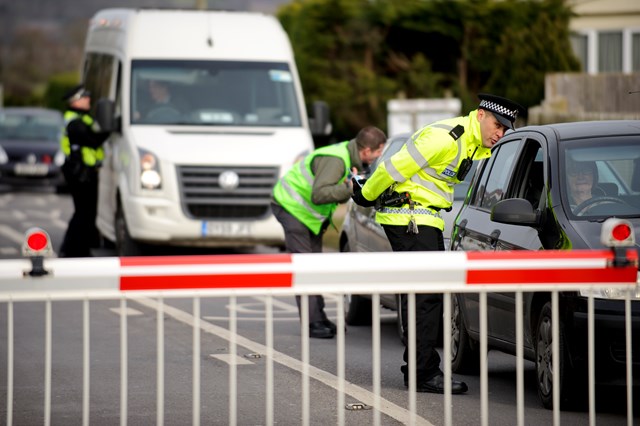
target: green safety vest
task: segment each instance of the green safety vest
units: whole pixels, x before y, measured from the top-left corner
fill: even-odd
[[[477,119],[477,109],[466,116],[443,120],[428,125],[415,132],[410,141],[405,144],[400,151],[379,165],[363,187],[362,194],[367,200],[374,200],[389,187],[400,193],[408,192],[416,204],[411,211],[408,204],[398,207],[386,207],[376,211],[376,221],[381,224],[396,225],[408,225],[412,216],[417,225],[432,226],[444,231],[444,222],[438,210],[452,207],[453,201],[454,185],[460,183],[456,176],[461,163],[464,158],[482,159],[491,156],[491,150],[482,145],[480,125]],[[466,131],[456,140],[448,133],[457,125],[462,125]]]
[[[65,112],[64,117],[65,125],[64,134],[61,140],[61,148],[66,157],[69,157],[71,150],[71,146],[67,131],[67,125],[73,120],[80,117],[86,125],[90,127],[93,125],[94,121],[90,115],[86,114],[82,114],[69,110]],[[84,164],[90,167],[95,166],[100,161],[104,160],[104,152],[102,147],[95,149],[91,147],[82,146],[81,150],[82,158]]]
[[[276,184],[273,191],[273,197],[282,207],[317,235],[321,232],[323,223],[328,219],[330,220],[336,208],[338,203],[330,203],[317,205],[312,202],[312,190],[315,177],[311,167],[314,159],[318,156],[332,156],[340,158],[344,161],[345,169],[343,180],[347,177],[351,168],[351,159],[347,147],[348,141],[316,149],[292,167]]]

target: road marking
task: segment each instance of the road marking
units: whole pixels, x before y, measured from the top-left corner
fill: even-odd
[[[137,316],[142,315],[144,314],[140,311],[126,306],[125,310],[125,314],[128,316]],[[123,310],[119,307],[112,307],[114,308],[109,308],[109,310],[118,315],[121,315],[122,311]]]
[[[152,299],[144,298],[134,298],[133,301],[152,309],[157,310],[160,305],[165,314],[193,328],[194,318],[191,314]],[[403,423],[408,422],[412,415],[408,410],[393,403],[379,396],[379,412]],[[373,393],[363,388],[345,380],[343,384],[345,393],[359,401],[373,407],[376,401]],[[307,365],[309,377],[337,390],[339,389],[337,376],[313,366]],[[273,361],[298,372],[303,373],[303,363],[299,360],[273,349]],[[231,341],[231,333],[228,329],[200,320],[200,329],[205,332],[226,340]],[[254,353],[267,354],[267,346],[235,334],[236,343]],[[416,425],[434,426],[432,423],[414,413]]]
[[[0,225],[0,234],[1,234],[15,242],[21,245],[24,241],[25,237],[24,233],[21,233],[6,225]]]
[[[19,253],[18,249],[14,247],[0,247],[0,254],[5,255],[14,255]]]
[[[232,357],[231,354],[210,354],[209,357],[216,358],[230,365],[254,365],[254,363],[250,361],[245,358],[236,355]]]

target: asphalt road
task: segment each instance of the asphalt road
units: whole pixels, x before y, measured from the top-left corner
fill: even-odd
[[[150,424],[158,421],[158,309],[162,312],[162,386],[163,422],[172,425],[192,424],[194,304],[192,299],[178,298],[127,299],[124,314],[120,300],[102,300],[89,302],[90,414],[91,424],[108,425],[118,423],[120,414],[122,318],[127,321],[127,387],[126,403],[128,424]],[[234,364],[237,372],[237,425],[257,425],[265,423],[267,361],[265,343],[264,297],[239,297],[234,304],[229,298],[201,298],[199,321],[201,349],[195,357],[200,369],[200,414],[202,424],[229,425],[229,376]],[[13,424],[40,424],[44,423],[46,324],[47,303],[43,302],[14,302],[13,308]],[[50,304],[52,323],[51,414],[52,424],[80,424],[82,419],[83,301],[55,301]],[[274,298],[274,418],[277,425],[298,425],[303,423],[301,344],[299,322],[293,295]],[[19,258],[24,230],[38,225],[48,231],[57,250],[72,209],[70,197],[45,191],[8,192],[0,192],[0,258]],[[351,410],[337,406],[337,339],[326,340],[312,339],[310,343],[310,424],[337,424],[339,412],[343,414],[347,425],[372,425],[373,410]],[[381,309],[381,425],[407,424],[408,393],[403,385],[400,369],[403,348],[396,333],[395,313]],[[345,346],[346,403],[370,402],[372,387],[372,348],[371,327],[348,327]],[[515,358],[493,350],[489,355],[489,425],[513,425],[517,423],[516,402]],[[453,425],[480,425],[480,381],[476,376],[456,376],[469,384],[469,393],[452,398]],[[525,362],[525,424],[530,425],[547,425],[553,422],[552,412],[542,408],[537,398],[533,365]],[[597,424],[627,425],[623,394],[608,392],[598,395]],[[443,424],[443,395],[417,394],[417,424]],[[8,304],[0,304],[0,366],[8,366]],[[0,368],[0,423],[4,423],[7,415],[7,368]],[[562,425],[585,425],[590,421],[585,411],[562,411]],[[232,357],[229,330],[230,312],[237,315],[236,356]],[[337,317],[335,301],[327,295],[327,312],[333,319]]]

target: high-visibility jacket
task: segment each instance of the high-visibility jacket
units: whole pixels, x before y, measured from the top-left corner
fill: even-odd
[[[467,116],[442,120],[426,126],[417,131],[401,150],[379,165],[363,187],[362,194],[367,200],[374,200],[389,187],[400,193],[408,192],[415,205],[411,210],[409,203],[399,207],[384,207],[376,212],[376,221],[381,224],[394,225],[408,225],[412,217],[417,225],[432,226],[444,231],[444,222],[438,211],[451,207],[453,203],[453,186],[461,182],[456,177],[460,164],[464,158],[479,160],[491,156],[491,150],[482,145],[481,131],[476,109]],[[449,133],[456,125],[461,125],[465,128],[462,136],[456,140]]]
[[[313,160],[319,156],[334,156],[342,159],[345,165],[344,180],[351,169],[351,160],[347,146],[349,142],[348,141],[316,149],[292,167],[276,184],[273,191],[273,198],[288,212],[311,230],[316,235],[320,234],[324,222],[331,219],[333,213],[339,203],[313,204],[312,199],[312,191],[315,178],[312,168]]]
[[[93,118],[87,114],[81,114],[75,111],[67,110],[64,115],[65,128],[63,136],[61,140],[61,148],[66,157],[69,157],[71,153],[71,144],[67,132],[67,126],[72,120],[80,118],[90,129],[94,122]],[[87,166],[92,167],[104,159],[104,152],[102,147],[94,148],[86,146],[81,146],[81,155],[83,163]]]

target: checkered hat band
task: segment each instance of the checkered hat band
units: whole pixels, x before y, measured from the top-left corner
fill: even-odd
[[[491,101],[486,100],[482,100],[480,104],[480,108],[484,108],[502,115],[510,117],[515,120],[518,113],[517,109],[515,110],[511,110],[501,105]]]

